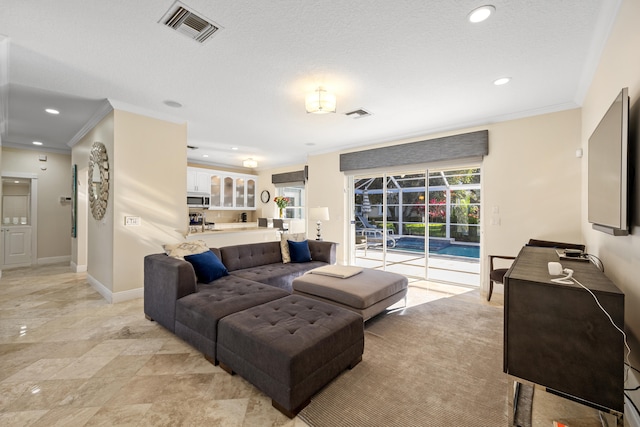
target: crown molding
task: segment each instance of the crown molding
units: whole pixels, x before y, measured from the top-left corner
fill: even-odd
[[[100,107],[93,115],[84,125],[74,136],[67,144],[69,147],[73,147],[88,133],[105,117],[112,111],[113,111],[113,107],[107,99],[105,99]]]

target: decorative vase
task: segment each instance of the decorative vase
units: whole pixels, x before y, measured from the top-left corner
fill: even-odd
[[[280,219],[284,218],[283,208],[279,208],[279,218],[282,218]]]

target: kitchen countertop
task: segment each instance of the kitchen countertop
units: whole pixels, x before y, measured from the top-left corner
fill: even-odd
[[[234,233],[261,232],[274,232],[278,229],[253,226],[245,226],[247,227],[223,228],[215,228],[202,231],[189,231],[187,235],[188,236],[221,234]]]
[[[247,227],[225,228],[216,228],[204,231],[190,232],[185,236],[186,241],[204,240],[209,247],[219,247],[232,245],[253,243],[271,241],[280,241],[279,229],[273,228],[269,228],[253,226],[245,226]]]

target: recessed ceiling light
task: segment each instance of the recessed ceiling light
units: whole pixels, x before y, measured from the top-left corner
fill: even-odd
[[[231,150],[235,150],[234,151],[238,150],[238,147],[232,147]]]
[[[174,108],[181,108],[182,106],[182,104],[176,101],[170,100],[167,100],[163,101],[163,103],[168,106]]]
[[[203,154],[202,156],[203,158],[207,158],[210,156],[207,154]]]
[[[39,141],[33,141],[33,145],[37,145],[39,146],[43,145],[43,143]]]
[[[497,79],[493,82],[495,86],[503,85],[509,83],[511,79],[510,77],[503,77]]]
[[[45,109],[46,112],[53,115],[58,115],[60,112],[58,110],[50,108]]]
[[[495,11],[495,7],[492,5],[485,5],[475,9],[470,12],[468,16],[468,20],[472,23],[478,23],[483,21],[489,18],[491,14]]]

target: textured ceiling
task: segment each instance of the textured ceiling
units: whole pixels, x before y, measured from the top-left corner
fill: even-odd
[[[497,0],[495,14],[484,23],[470,24],[465,17],[482,2],[462,0],[358,0],[354,1],[320,0],[253,1],[245,0],[185,0],[186,6],[224,27],[202,45],[157,23],[173,1],[144,0],[130,1],[78,0],[42,1],[3,0],[0,4],[0,33],[8,38],[8,53],[0,56],[9,70],[2,87],[9,102],[3,113],[2,145],[16,146],[40,139],[47,149],[69,150],[68,144],[107,98],[119,107],[162,118],[188,122],[188,143],[200,148],[187,152],[191,161],[240,166],[243,159],[254,157],[262,168],[305,162],[306,155],[421,135],[580,106],[620,1],[594,0]],[[320,85],[336,93],[339,112],[325,115],[306,114],[304,107],[305,94]],[[351,119],[343,114],[360,107],[372,112],[372,117]],[[513,78],[506,86],[493,86],[493,80],[506,75]],[[61,110],[60,116],[50,117],[42,109],[52,106]],[[162,104],[166,100],[175,100],[184,106],[177,109]]]

